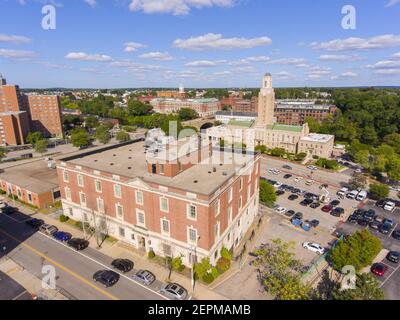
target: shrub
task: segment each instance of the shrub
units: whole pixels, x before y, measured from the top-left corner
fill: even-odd
[[[215,280],[214,276],[210,273],[207,273],[203,275],[202,279],[206,284],[210,284]]]
[[[221,257],[217,262],[217,268],[220,274],[221,274],[227,271],[230,267],[231,261],[223,257]]]
[[[230,261],[232,260],[232,256],[229,250],[225,247],[224,246],[221,250],[221,257],[225,259]]]
[[[154,251],[152,250],[148,252],[148,258],[151,259],[155,258],[156,255]]]
[[[265,153],[267,151],[267,147],[263,145],[259,145],[255,147],[255,151],[258,152]]]
[[[387,185],[379,184],[371,184],[370,187],[369,191],[370,197],[374,200],[380,200],[385,198],[389,196],[390,190],[388,186]]]
[[[59,221],[63,223],[67,222],[69,219],[70,218],[64,215],[62,215],[59,217]]]
[[[297,161],[303,161],[307,156],[307,154],[305,153],[298,153],[300,154],[296,154],[295,159]]]
[[[184,270],[185,266],[184,266],[182,261],[182,257],[176,257],[172,259],[171,264],[173,269],[180,272]]]
[[[6,191],[5,191],[1,189],[0,188],[0,193],[1,195],[5,195],[6,193]]]

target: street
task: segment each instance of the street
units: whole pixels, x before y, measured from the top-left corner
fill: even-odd
[[[166,299],[157,292],[160,288],[161,282],[157,281],[152,284],[150,288],[145,287],[132,280],[132,275],[137,271],[133,270],[125,275],[120,274],[120,279],[114,287],[108,288],[104,288],[93,281],[92,277],[95,272],[102,269],[108,269],[112,261],[111,258],[99,252],[92,248],[87,248],[82,252],[78,252],[52,238],[37,232],[29,226],[25,224],[26,216],[20,214],[15,217],[0,214],[0,242],[1,248],[6,247],[6,251],[0,253],[0,260],[5,254],[37,277],[42,278],[42,267],[45,265],[52,265],[56,271],[56,285],[72,299],[87,300],[155,300]]]

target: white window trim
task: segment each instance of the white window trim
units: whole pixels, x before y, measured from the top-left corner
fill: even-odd
[[[79,198],[81,206],[86,207],[87,205],[87,201],[86,194],[83,192],[79,192]],[[85,201],[83,204],[82,200],[82,196],[81,198],[82,193],[85,197]]]
[[[98,212],[103,213],[105,213],[105,208],[104,199],[100,197],[98,197],[97,200],[97,206]],[[102,208],[101,209],[99,204],[101,200],[103,204]]]
[[[71,190],[69,187],[65,187],[64,190],[66,199],[69,201],[73,200],[72,199],[72,195]]]
[[[198,233],[197,229],[192,226],[188,226],[187,229],[187,242],[190,244],[197,245],[198,243]],[[193,242],[190,238],[190,230],[194,230],[196,233],[196,240],[194,241]]]
[[[135,191],[135,196],[136,204],[143,205],[144,205],[144,195],[142,191],[138,190]],[[138,194],[141,194],[142,201],[141,202],[137,200],[139,199]]]
[[[95,189],[97,193],[102,193],[102,181],[98,179],[96,179],[95,182]],[[98,189],[98,184],[96,183],[99,183],[100,187],[100,189]]]
[[[170,236],[171,227],[170,225],[170,221],[165,217],[160,219],[161,234],[168,236]],[[163,223],[164,221],[168,222],[168,232],[165,231],[163,227]]]
[[[239,201],[239,206],[238,204],[239,209],[242,209],[243,207],[243,198],[244,197],[240,196]]]
[[[69,182],[69,174],[67,170],[64,170],[63,173],[63,181],[65,182]]]
[[[160,211],[168,213],[169,211],[169,199],[165,197],[160,197]],[[167,208],[165,211],[162,207],[162,200],[166,200]]]
[[[77,176],[77,183],[79,187],[84,187],[84,179],[83,175],[79,174]],[[82,183],[79,182],[81,181]]]
[[[221,202],[219,198],[215,203],[215,212],[216,210],[215,215],[216,217],[220,215],[221,211]]]
[[[229,206],[227,211],[228,213],[228,222],[231,223],[233,222],[233,210],[232,206]]]
[[[123,198],[122,197],[122,186],[119,184],[114,184],[114,196],[119,199]],[[118,186],[120,189],[120,195],[117,195],[116,189],[117,189]]]
[[[146,228],[146,221],[145,212],[141,210],[136,210],[136,224],[139,226]],[[143,216],[144,222],[142,223],[140,222],[138,216],[139,218],[139,214],[142,214]]]
[[[116,203],[115,206],[116,218],[120,220],[123,220],[124,218],[124,208],[120,203]],[[122,216],[119,216],[118,211],[118,207],[120,207],[122,212]]]
[[[186,211],[187,219],[194,221],[197,221],[198,211],[198,210],[197,206],[191,203],[186,205]],[[190,213],[190,211],[191,213],[190,208],[192,205],[195,209],[195,217],[192,217]]]
[[[233,187],[230,187],[229,191],[228,192],[228,203],[231,203],[233,199]]]

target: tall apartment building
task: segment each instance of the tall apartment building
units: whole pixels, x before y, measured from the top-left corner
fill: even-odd
[[[5,145],[18,145],[26,143],[25,139],[30,131],[40,131],[45,137],[58,136],[62,136],[63,133],[61,119],[61,111],[59,97],[47,95],[25,95],[21,93],[18,85],[8,85],[5,79],[0,74],[0,144]]]
[[[218,99],[211,98],[209,99],[172,99],[156,98],[149,103],[153,106],[153,110],[158,113],[168,114],[173,113],[177,113],[180,109],[185,108],[191,109],[197,112],[200,117],[207,117],[215,115],[216,112],[220,110],[220,103]]]
[[[197,137],[177,141],[164,138],[148,147],[146,142],[137,140],[117,145],[98,148],[85,153],[78,153],[58,160],[57,166],[64,213],[72,219],[89,223],[102,233],[107,234],[146,252],[153,251],[159,256],[182,257],[184,265],[189,266],[205,257],[209,257],[212,264],[219,260],[221,248],[225,247],[233,251],[240,250],[258,215],[260,164],[260,154],[251,154],[245,155],[213,149],[208,139],[205,143]]]
[[[282,100],[278,100],[275,106],[275,115],[277,122],[281,124],[292,125],[303,125],[307,117],[311,117],[318,121],[322,121],[326,119],[329,115],[333,115],[337,112],[337,107],[333,105],[319,105],[315,104],[315,101],[309,100],[310,101]]]

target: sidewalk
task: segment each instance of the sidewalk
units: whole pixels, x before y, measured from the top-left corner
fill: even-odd
[[[103,243],[101,248],[98,248],[96,241],[92,236],[89,240],[91,248],[95,248],[100,252],[113,258],[131,258],[135,264],[135,269],[147,269],[154,273],[157,279],[166,283],[168,279],[169,270],[155,262],[150,261],[147,257],[147,253],[138,250],[124,243],[118,242],[112,244],[106,241]],[[33,210],[20,205],[16,204],[21,212],[31,216],[32,215],[36,218],[44,220],[48,224],[54,225],[61,230],[67,232],[71,233],[73,237],[83,237],[83,231],[80,230],[66,223],[62,223],[51,215],[46,215],[39,212],[37,213]],[[196,282],[194,299],[203,300],[227,300],[227,298],[211,290],[200,282]],[[174,271],[172,272],[170,282],[177,282],[186,288],[191,296],[192,294],[192,286],[191,279]]]
[[[42,286],[42,281],[38,278],[13,261],[13,260],[8,258],[4,258],[0,260],[0,271],[6,274],[25,288],[27,292],[33,296],[31,297],[37,297],[41,299],[48,300],[68,300],[68,298],[62,294],[57,290],[51,289],[44,289]]]

